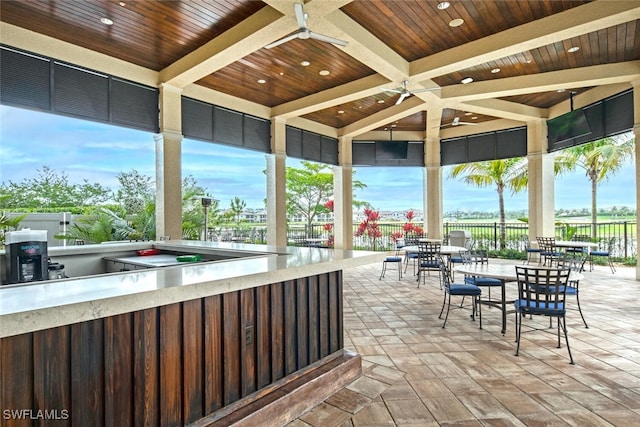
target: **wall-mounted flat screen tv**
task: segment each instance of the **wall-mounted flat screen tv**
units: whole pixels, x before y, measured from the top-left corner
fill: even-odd
[[[376,160],[402,160],[407,159],[408,147],[408,141],[376,141],[375,146],[375,156]]]
[[[548,142],[550,146],[568,140],[590,134],[591,130],[583,109],[577,109],[570,112],[549,120],[547,121],[548,131]]]

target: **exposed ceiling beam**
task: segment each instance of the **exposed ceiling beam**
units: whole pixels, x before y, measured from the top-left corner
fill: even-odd
[[[525,122],[534,118],[546,118],[548,115],[547,109],[534,107],[499,99],[485,99],[481,100],[470,101],[459,104],[459,109],[467,111],[472,111],[476,113],[513,120],[521,121]]]
[[[342,50],[354,58],[388,79],[397,83],[408,78],[410,69],[409,62],[404,59],[398,54],[355,21],[341,11],[337,10],[327,16],[325,24],[334,26],[342,32],[338,37],[343,38],[349,41],[347,47],[341,47]]]
[[[304,115],[309,113],[374,95],[380,92],[380,87],[390,82],[381,75],[376,74],[320,92],[273,107],[272,112],[272,116],[287,119],[292,117]]]
[[[263,47],[267,44],[294,31],[297,27],[295,20],[283,15],[268,5],[256,13],[209,42],[165,68],[160,73],[161,81],[179,87],[184,87],[226,66]]]
[[[395,105],[344,127],[338,131],[341,137],[354,137],[356,136],[405,117],[425,110],[425,105],[423,101],[415,97],[411,97],[403,102],[399,105]]]
[[[454,85],[445,87],[441,90],[443,101],[465,101],[519,95],[524,94],[602,85],[630,82],[640,78],[640,61],[630,61],[621,63],[606,64],[548,72],[524,76],[511,77],[495,80],[482,81],[465,85]]]
[[[605,1],[599,0],[497,33],[469,43],[413,61],[410,65],[410,77],[420,79],[433,78],[484,63],[581,35],[612,27],[619,24],[640,19],[640,1],[635,0],[625,1]]]

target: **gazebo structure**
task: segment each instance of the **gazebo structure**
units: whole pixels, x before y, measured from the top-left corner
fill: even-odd
[[[181,141],[185,137],[265,152],[267,175],[268,243],[286,246],[285,193],[286,158],[290,156],[335,165],[335,247],[349,250],[352,245],[352,169],[354,165],[419,166],[424,167],[423,192],[426,231],[437,238],[442,230],[442,165],[526,155],[529,163],[529,223],[531,236],[551,234],[554,226],[553,150],[629,131],[640,135],[640,1],[572,1],[532,0],[515,2],[479,0],[442,2],[432,1],[267,0],[259,1],[101,1],[72,2],[52,1],[7,1],[0,3],[1,103],[150,131],[155,142],[157,162],[157,236],[181,235]],[[394,141],[390,143],[385,127],[394,125]]]

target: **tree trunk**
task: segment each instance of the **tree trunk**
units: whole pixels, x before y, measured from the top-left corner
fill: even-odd
[[[500,223],[499,242],[500,250],[505,249],[506,237],[506,233],[505,224],[506,220],[505,216],[504,195],[504,190],[502,186],[499,186],[497,191],[499,196],[499,215]]]
[[[595,177],[591,177],[591,223],[592,221],[591,230],[591,236],[594,240],[597,236],[597,182]]]

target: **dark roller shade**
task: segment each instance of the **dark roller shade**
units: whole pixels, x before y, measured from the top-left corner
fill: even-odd
[[[190,98],[182,97],[182,130],[184,137],[200,140],[209,141],[213,141],[213,105],[198,101]]]
[[[154,132],[159,132],[159,120],[158,91],[152,88],[116,78],[111,78],[111,119],[114,124],[120,124],[141,129],[145,129]]]
[[[236,146],[242,146],[243,136],[243,117],[242,113],[215,106],[214,111],[214,129],[213,136],[215,142]]]
[[[503,159],[526,156],[527,152],[527,131],[526,127],[517,129],[504,131],[496,131],[496,152],[499,159]]]
[[[244,137],[243,146],[246,148],[267,153],[271,152],[271,136],[270,121],[252,116],[244,115],[244,121],[243,125],[244,131]]]
[[[441,141],[441,165],[448,165],[464,163],[468,162],[467,147],[467,137],[462,137],[460,138],[453,138]]]
[[[609,98],[604,101],[605,108],[604,120],[607,136],[611,136],[631,130],[633,127],[633,91],[628,91],[621,94]]]
[[[510,129],[460,137],[445,139],[441,140],[441,165],[450,165],[475,162],[526,156],[527,154],[527,134],[526,127],[519,127]]]
[[[338,165],[338,140],[333,138],[322,136],[321,139],[321,158],[323,163],[327,164]]]
[[[0,51],[0,99],[3,104],[49,111],[51,107],[50,99],[51,89],[49,76],[51,64],[49,60],[3,47]]]
[[[467,162],[473,162],[497,159],[496,158],[496,135],[493,131],[488,133],[467,136],[467,143],[468,144],[467,151],[468,155]]]
[[[287,126],[286,129],[286,152],[287,156],[295,158],[302,158],[302,131],[303,130]]]
[[[355,166],[370,166],[375,165],[376,161],[376,147],[374,141],[354,141],[352,145],[352,164]]]
[[[321,161],[321,135],[302,130],[302,152],[304,160],[309,160],[319,162]]]
[[[58,113],[97,120],[105,122],[109,122],[109,80],[108,76],[73,67],[59,62],[55,62],[53,76],[54,85],[53,110]]]

